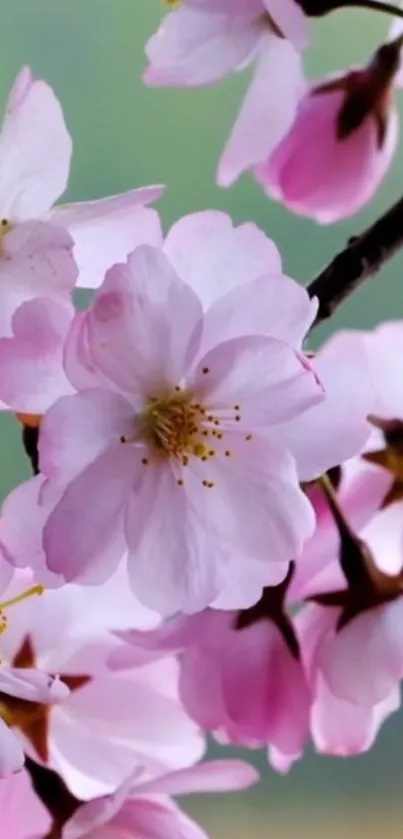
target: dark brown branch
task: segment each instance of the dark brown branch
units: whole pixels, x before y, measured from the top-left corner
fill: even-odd
[[[403,197],[377,221],[369,228],[360,235],[349,240],[347,247],[336,256],[332,261],[307,287],[308,292],[311,297],[317,296],[319,300],[319,307],[318,314],[313,326],[317,326],[327,319],[331,317],[339,306],[368,279],[377,273],[382,267],[403,245]]]

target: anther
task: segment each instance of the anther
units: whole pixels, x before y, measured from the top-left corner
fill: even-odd
[[[144,465],[148,465],[149,463],[149,459],[145,457],[144,456],[141,460],[141,463]]]
[[[177,485],[179,486],[183,486],[184,484],[184,480],[182,479],[177,479]]]
[[[251,434],[249,434],[245,436],[245,440],[247,441],[251,441],[253,439],[253,435]]]
[[[232,456],[231,455],[231,451],[230,450],[226,450],[225,452],[225,456],[228,457]]]
[[[210,372],[210,368],[208,367],[203,367],[202,370],[202,374],[206,375]]]
[[[235,417],[235,421],[237,422],[241,421],[241,416],[238,414],[236,414]]]

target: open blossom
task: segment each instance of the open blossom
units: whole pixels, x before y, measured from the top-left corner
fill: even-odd
[[[155,780],[144,781],[141,775],[128,780],[112,795],[94,800],[79,808],[70,820],[65,824],[62,834],[62,839],[108,839],[126,839],[129,835],[141,839],[166,839],[171,836],[177,839],[206,839],[206,834],[189,817],[184,814],[172,799],[171,796],[208,792],[222,792],[248,788],[258,780],[258,774],[253,767],[239,760],[217,760],[196,765],[189,768],[166,774]]]
[[[93,589],[89,603],[87,599],[88,591],[75,586],[45,592],[42,597],[23,600],[10,616],[9,625],[1,640],[1,647],[12,669],[0,670],[1,711],[27,754],[33,759],[59,772],[72,792],[79,798],[86,799],[114,790],[135,767],[141,767],[149,778],[171,769],[189,765],[200,757],[204,749],[204,740],[198,728],[186,714],[178,698],[178,666],[172,657],[159,662],[147,662],[145,655],[130,672],[118,675],[107,664],[117,642],[110,633],[111,627],[148,626],[155,624],[155,616],[148,615],[128,591],[123,578],[114,578],[105,588]],[[60,675],[60,680],[40,692],[35,667]],[[12,595],[14,587],[26,578],[26,572],[17,572],[7,594]],[[64,693],[59,698],[59,684]],[[53,704],[53,691],[58,704]]]
[[[255,67],[254,78],[242,106],[219,166],[218,181],[221,185],[229,186],[244,169],[264,160],[287,131],[294,117],[299,95],[303,82],[299,50],[307,44],[307,26],[303,12],[295,0],[210,0],[186,0],[165,17],[157,33],[151,37],[146,48],[149,65],[144,74],[145,83],[156,86],[196,87],[214,83],[253,62]]]
[[[268,194],[280,200],[294,212],[311,217],[322,223],[330,223],[354,214],[374,195],[389,167],[396,149],[398,137],[398,113],[393,101],[393,90],[399,66],[401,45],[399,39],[381,47],[367,67],[352,70],[332,78],[314,83],[301,99],[293,125],[264,163],[255,169],[256,177]]]
[[[251,224],[233,232],[228,220],[217,215],[225,236],[221,243],[208,235],[210,216],[186,221],[168,236],[163,253],[146,246],[137,249],[126,264],[111,268],[88,313],[79,315],[66,349],[67,373],[79,392],[58,401],[45,416],[40,437],[40,461],[45,484],[21,490],[25,522],[45,517],[43,542],[48,568],[70,580],[100,581],[112,573],[126,546],[129,552],[129,571],[133,588],[145,603],[162,612],[200,609],[218,596],[225,582],[229,563],[242,554],[262,562],[262,582],[268,560],[285,561],[294,556],[313,527],[311,508],[299,486],[293,456],[281,443],[281,425],[323,399],[322,388],[299,347],[316,309],[302,288],[280,274],[279,257],[273,245]],[[3,523],[3,545],[12,558],[8,535],[13,526],[6,514]],[[195,261],[203,245],[202,223],[204,227],[205,260]],[[188,282],[179,278],[174,269],[176,263]],[[196,289],[205,301],[205,313]],[[253,241],[257,244],[254,251],[247,251]]]
[[[38,839],[47,835],[51,827],[51,818],[46,808],[41,802],[34,791],[28,774],[25,770],[0,781],[0,799],[1,827],[3,835],[15,839]]]
[[[39,272],[35,258],[39,245],[43,251],[41,269],[46,268],[46,247],[51,247],[53,225],[67,229],[72,237],[61,231],[53,233],[56,240],[53,249],[63,240],[65,248],[74,239],[74,254],[80,273],[80,285],[93,287],[100,284],[106,269],[114,261],[125,258],[128,252],[141,242],[157,243],[160,238],[159,215],[144,206],[162,193],[161,187],[150,187],[99,200],[53,208],[53,204],[65,190],[68,180],[72,143],[65,124],[61,107],[51,88],[43,80],[35,80],[30,69],[25,66],[18,75],[8,98],[0,136],[0,237],[2,254],[11,252],[17,269],[23,274],[21,262],[29,246],[32,252],[32,268],[24,278],[26,284],[33,271]],[[59,276],[62,266],[49,265],[47,270],[50,295],[52,280],[60,282]],[[43,238],[36,244],[36,235]]]

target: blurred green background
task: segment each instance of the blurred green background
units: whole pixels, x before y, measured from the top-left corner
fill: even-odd
[[[214,183],[214,170],[249,76],[243,73],[217,87],[193,92],[146,89],[141,82],[144,44],[167,8],[161,0],[13,0],[2,3],[0,22],[0,98],[2,103],[20,66],[27,63],[53,86],[62,102],[75,145],[74,158],[67,200],[88,199],[146,184],[166,183],[168,192],[159,205],[166,227],[184,213],[212,207],[228,211],[236,221],[254,220],[276,241],[283,255],[286,272],[305,284],[342,247],[347,237],[360,231],[397,197],[403,186],[403,152],[400,148],[393,167],[373,203],[353,219],[330,227],[316,227],[312,222],[293,217],[280,206],[267,200],[247,175],[231,191],[219,190]],[[371,754],[346,761],[309,755],[284,779],[268,769],[263,755],[253,755],[265,774],[259,789],[238,796],[191,802],[191,809],[217,839],[269,836],[338,839],[355,839],[359,837],[394,839],[402,836],[403,728],[398,715],[385,726]],[[313,44],[306,61],[309,74],[321,74],[364,61],[384,36],[390,21],[378,13],[343,11],[312,27]],[[342,326],[370,326],[386,318],[403,316],[402,276],[403,257],[397,257],[376,280],[355,296],[333,320],[330,329]],[[1,487],[2,495],[29,471],[19,444],[19,428],[13,420],[2,418]],[[320,341],[328,333],[323,329],[315,338]]]

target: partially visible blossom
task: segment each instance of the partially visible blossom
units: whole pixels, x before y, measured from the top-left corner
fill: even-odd
[[[298,617],[296,623],[312,698],[312,704],[310,714],[310,733],[316,749],[319,753],[344,757],[359,754],[367,751],[371,748],[384,721],[400,708],[400,693],[397,682],[386,691],[383,698],[377,699],[368,694],[362,702],[348,697],[348,681],[351,670],[356,668],[361,672],[367,667],[371,673],[376,672],[377,664],[370,653],[361,667],[361,657],[370,637],[364,633],[352,650],[348,648],[348,638],[343,638],[344,629],[340,634],[340,640],[343,645],[342,655],[345,663],[343,686],[340,691],[340,684],[334,687],[326,677],[326,647],[339,643],[336,625],[339,615],[338,609],[327,609],[312,604],[304,608]],[[354,623],[350,625],[354,632]]]
[[[1,828],[3,835],[9,839],[40,839],[48,834],[51,827],[51,819],[47,810],[41,802],[34,791],[28,774],[25,770],[0,781],[0,798]]]
[[[254,63],[254,77],[219,165],[218,178],[219,185],[228,186],[247,168],[264,160],[271,152],[288,129],[294,117],[303,80],[299,51],[306,45],[308,38],[307,26],[303,12],[295,0],[212,0],[186,0],[165,17],[158,31],[149,40],[146,49],[149,65],[144,74],[145,83],[155,86],[196,87],[214,83],[249,64]]]
[[[206,834],[189,817],[184,814],[170,796],[209,792],[222,792],[248,788],[258,780],[258,774],[253,767],[239,760],[217,760],[196,765],[190,768],[169,773],[153,781],[144,781],[141,775],[128,780],[112,795],[94,800],[79,808],[71,819],[65,824],[62,834],[62,839],[102,839],[127,839],[128,835],[141,839],[166,839],[171,836],[177,839],[206,839]]]
[[[180,692],[182,701],[192,717],[205,731],[214,733],[221,742],[247,746],[269,747],[269,758],[277,771],[286,772],[295,760],[300,757],[309,735],[310,694],[299,652],[298,643],[291,619],[287,617],[282,607],[290,575],[283,583],[265,589],[258,603],[246,610],[235,612],[209,609],[191,617],[174,618],[159,628],[146,632],[131,630],[117,633],[126,645],[113,651],[111,664],[118,668],[130,667],[131,660],[136,661],[139,649],[148,650],[151,656],[164,656],[173,652],[181,654]]]
[[[59,772],[74,795],[85,800],[114,790],[134,767],[141,767],[148,777],[154,777],[170,769],[189,765],[200,757],[204,749],[204,738],[183,709],[178,697],[178,667],[173,657],[154,663],[143,656],[129,673],[115,674],[107,662],[118,642],[109,632],[113,627],[154,626],[156,618],[137,603],[128,590],[124,576],[119,576],[100,589],[94,588],[88,601],[88,591],[75,586],[45,592],[41,598],[29,598],[18,604],[10,618],[7,630],[1,637],[1,649],[10,666],[0,669],[1,713],[26,753],[33,759]],[[31,577],[27,572],[17,572],[5,595],[12,597],[15,587],[19,590],[23,581],[29,584]],[[32,668],[60,674],[56,682]]]
[[[37,667],[35,662],[28,662],[26,668],[22,669],[9,663],[4,657],[5,648],[2,643],[1,651],[0,672],[0,778],[4,778],[22,768],[25,758],[23,749],[14,734],[10,729],[12,723],[8,710],[9,705],[14,704],[17,708],[28,707],[35,715],[41,706],[45,707],[56,702],[65,700],[69,694],[69,689],[58,677]],[[25,597],[36,593],[35,588],[21,595],[21,586],[16,585],[18,592],[15,596],[0,603],[1,627],[1,633],[5,631],[7,619],[4,610],[14,605],[21,607]]]
[[[159,197],[162,191],[161,187],[149,187],[100,200],[51,208],[67,186],[72,146],[60,104],[52,90],[44,81],[35,79],[29,67],[24,67],[17,76],[7,102],[0,138],[0,232],[1,250],[6,253],[22,247],[21,238],[26,239],[34,221],[51,222],[52,226],[42,225],[42,239],[46,233],[49,240],[53,225],[65,228],[72,235],[63,234],[66,242],[74,241],[74,254],[79,270],[79,285],[92,287],[99,285],[108,266],[117,260],[123,259],[136,245],[144,242],[159,243],[161,234],[158,215],[144,206]],[[60,281],[61,265],[53,269],[55,285]],[[29,270],[25,282],[32,276]],[[37,270],[34,261],[32,271]]]
[[[255,171],[256,177],[268,194],[278,199],[296,213],[310,217],[321,223],[331,223],[354,214],[374,195],[389,167],[396,149],[398,137],[398,113],[393,101],[393,90],[399,66],[400,41],[394,41],[381,47],[367,67],[352,70],[330,79],[314,83],[300,101],[294,123],[273,152]]]

